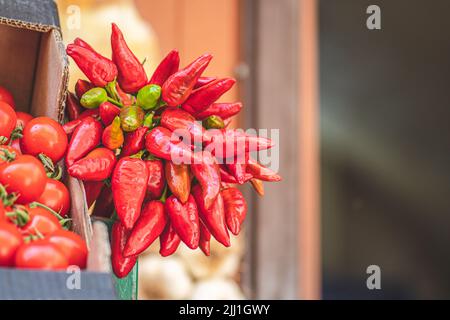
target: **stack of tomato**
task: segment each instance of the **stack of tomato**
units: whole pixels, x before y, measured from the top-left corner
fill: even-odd
[[[78,38],[67,47],[67,52],[90,81],[78,80],[75,89],[76,94],[69,94],[67,102],[68,115],[71,121],[65,125],[66,133],[71,135],[66,160],[69,175],[84,181],[89,206],[96,200],[94,214],[110,216],[114,208],[118,218],[112,229],[112,262],[114,271],[119,278],[127,275],[134,265],[139,254],[159,237],[161,256],[173,255],[182,240],[191,249],[200,248],[206,255],[210,254],[210,235],[225,246],[230,246],[230,232],[237,235],[246,216],[247,205],[241,192],[233,185],[251,182],[259,194],[263,194],[262,181],[279,181],[281,177],[252,158],[251,152],[272,148],[272,140],[247,134],[241,130],[227,129],[231,119],[243,108],[241,103],[216,103],[218,99],[234,85],[235,80],[231,78],[220,79],[201,76],[213,57],[205,53],[184,68],[179,69],[180,58],[176,50],[171,51],[161,62],[149,80],[142,64],[130,50],[119,28],[113,23],[111,36],[112,60],[102,56],[84,41]]]
[[[1,86],[0,89],[0,267],[10,267],[40,269],[63,269],[70,265],[76,265],[84,269],[86,265],[87,251],[85,242],[76,234],[67,230],[71,220],[67,218],[70,207],[70,195],[65,185],[59,181],[62,173],[57,164],[65,155],[68,143],[67,136],[59,123],[47,117],[40,117],[34,118],[25,112],[16,112],[14,100],[10,92]]]

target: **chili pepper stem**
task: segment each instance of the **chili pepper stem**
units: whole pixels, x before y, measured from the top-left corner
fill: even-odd
[[[57,217],[60,222],[63,220],[68,220],[66,219],[65,219],[58,213],[52,209],[45,205],[41,203],[37,202],[33,202],[29,204],[30,208],[40,207],[45,209],[47,210],[56,217]]]
[[[117,81],[115,80],[114,80],[110,82],[105,86],[105,89],[110,96],[116,101],[117,101],[121,102],[118,94],[116,89],[116,85]]]
[[[0,145],[3,145],[7,143],[8,142],[8,138],[4,136],[0,136]]]
[[[165,203],[167,199],[168,186],[166,183],[162,194],[160,199],[159,200],[160,202]]]
[[[143,126],[150,128],[152,127],[153,121],[154,112],[149,112],[151,113],[146,114],[144,118]]]
[[[114,210],[112,215],[111,218],[114,222],[115,221],[119,219],[118,215],[116,210]]]
[[[124,106],[123,104],[117,101],[110,97],[107,97],[107,101],[121,108],[125,107]]]
[[[146,151],[142,150],[137,153],[129,157],[131,158],[142,159],[143,156],[145,152]]]

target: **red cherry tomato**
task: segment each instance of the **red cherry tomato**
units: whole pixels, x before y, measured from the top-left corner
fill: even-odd
[[[68,262],[65,256],[56,246],[45,239],[40,239],[20,246],[16,252],[15,263],[15,267],[19,268],[36,269],[59,270],[68,268]]]
[[[44,167],[40,161],[29,155],[21,155],[16,158],[16,160],[6,164],[0,165],[0,183],[5,186],[8,193],[15,192],[19,197],[16,203],[23,204],[32,202],[38,199],[44,190],[47,179],[46,173]]]
[[[0,222],[5,221],[6,221],[6,210],[2,202],[0,200]]]
[[[0,87],[0,101],[2,101],[8,104],[14,109],[15,109],[15,103],[12,94],[5,88],[1,86]]]
[[[5,137],[9,140],[11,133],[14,129],[16,125],[17,117],[15,112],[13,108],[8,104],[6,102],[0,101],[0,137]]]
[[[69,192],[67,188],[64,184],[59,181],[49,178],[48,179],[44,191],[41,195],[36,201],[43,204],[57,212],[64,217],[66,216],[70,208],[70,196]]]
[[[61,225],[57,217],[56,217],[46,209],[39,207],[35,207],[31,208],[28,206],[24,207],[29,214],[29,220],[27,224],[20,228],[23,235],[36,235],[41,234],[45,236],[54,232],[58,230],[62,229]]]
[[[23,242],[21,234],[15,225],[8,223],[4,221],[0,221],[0,266],[6,267],[9,266],[13,266],[17,249],[21,246]]]
[[[42,153],[49,157],[55,163],[62,159],[66,151],[68,143],[67,136],[62,126],[57,122],[47,117],[38,117],[28,122],[23,131],[23,136],[20,143],[22,152],[25,154],[36,156]]]
[[[7,162],[8,158],[8,154],[9,155],[13,157],[16,157],[20,155],[21,155],[21,153],[14,149],[14,147],[6,145],[0,145],[0,165]]]
[[[27,123],[33,119],[33,115],[32,117],[30,114],[23,112],[16,112],[17,119],[16,123],[16,127],[22,126],[20,127],[24,128],[25,127]]]
[[[49,235],[47,238],[50,243],[52,243],[62,251],[68,260],[69,265],[76,265],[83,269],[86,267],[88,250],[86,244],[80,236],[70,231],[65,230],[61,229]]]

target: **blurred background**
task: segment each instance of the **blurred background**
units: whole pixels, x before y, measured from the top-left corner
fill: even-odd
[[[250,190],[244,189],[250,208],[244,234],[235,239],[230,250],[214,246],[211,259],[183,247],[171,258],[160,258],[155,247],[140,261],[140,299],[309,299],[450,298],[450,254],[447,249],[450,238],[449,163],[450,126],[448,126],[450,94],[450,38],[449,1],[401,0],[393,1],[331,0],[58,0],[64,39],[67,44],[79,35],[106,56],[110,55],[110,23],[114,21],[121,27],[130,46],[140,59],[147,58],[145,68],[150,75],[162,57],[174,47],[180,51],[183,66],[204,52],[211,52],[215,58],[207,71],[208,75],[236,77],[238,84],[221,101],[243,101],[245,108],[235,125],[244,128],[280,129],[280,172],[283,182],[266,186],[265,198],[259,198]],[[368,30],[366,8],[374,3],[381,8],[381,30]],[[381,290],[368,290],[366,268],[377,264],[381,270]],[[72,62],[70,90],[81,75]]]

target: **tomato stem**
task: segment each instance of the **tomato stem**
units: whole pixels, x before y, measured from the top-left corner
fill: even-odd
[[[27,224],[29,220],[29,213],[24,209],[19,208],[15,208],[14,211],[5,213],[7,214],[5,215],[10,218],[14,218],[14,223],[20,227],[21,227]]]
[[[36,231],[36,236],[40,239],[44,239],[44,235],[35,227],[34,228],[35,233]]]
[[[51,159],[49,157],[42,153],[41,152],[38,156],[39,159],[42,163],[47,173],[47,177],[52,179],[59,180],[62,178],[62,169],[59,165],[55,165]]]
[[[29,204],[30,208],[40,207],[45,209],[47,210],[55,216],[57,217],[60,222],[63,220],[68,220],[66,219],[65,219],[59,214],[55,211],[49,207],[41,203],[37,202],[33,202]]]
[[[60,220],[60,223],[63,228],[68,230],[69,228],[68,223],[72,221],[72,219],[71,218],[68,218]]]
[[[19,139],[23,137],[23,129],[22,125],[17,126],[12,132],[10,136],[10,145],[13,140]]]
[[[7,162],[11,162],[11,161],[15,160],[16,156],[16,152],[12,152],[6,149],[3,149],[1,150],[2,154],[0,155],[0,159]]]

